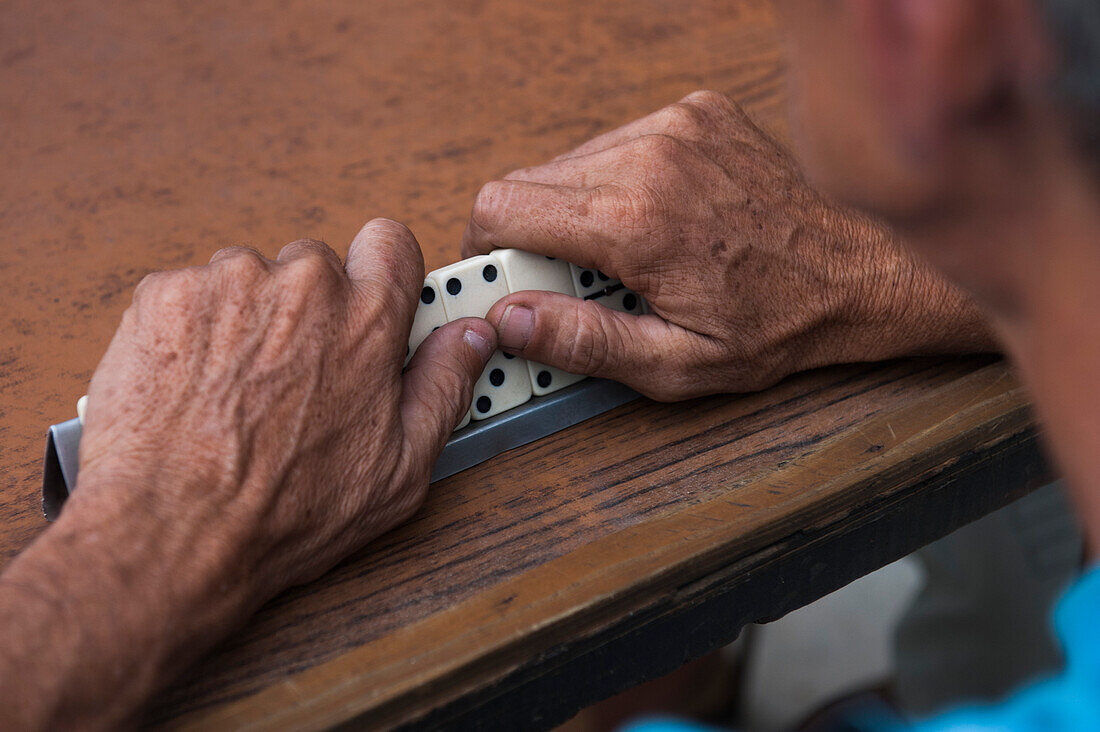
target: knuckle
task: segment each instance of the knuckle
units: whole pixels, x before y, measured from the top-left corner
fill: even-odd
[[[699,109],[722,113],[739,113],[740,109],[727,95],[711,90],[700,90],[691,93],[684,97],[681,103]]]
[[[671,133],[692,133],[704,126],[706,120],[702,109],[697,105],[689,101],[690,97],[685,100],[671,105],[664,110],[665,123]]]
[[[333,250],[324,242],[310,238],[303,238],[290,242],[283,250],[295,251],[295,250],[313,253],[327,257],[334,256]]]
[[[159,271],[147,274],[139,281],[135,288],[132,299],[136,303],[142,299],[146,299],[163,281],[168,274],[164,272]]]
[[[511,181],[523,181],[530,180],[535,172],[541,166],[526,166],[528,167],[517,168],[504,176],[502,180]]]
[[[637,140],[637,144],[644,156],[661,160],[676,154],[677,148],[676,142],[674,138],[668,135],[662,134],[649,134],[641,136]]]
[[[268,269],[261,256],[253,250],[245,248],[231,248],[223,251],[231,251],[228,255],[221,258],[214,264],[216,270],[234,280],[252,280],[265,273]]]
[[[651,134],[638,138],[641,155],[658,174],[667,174],[685,167],[694,154],[693,149],[686,143],[670,135],[664,134]]]
[[[196,267],[188,269],[157,273],[156,277],[147,283],[139,284],[140,294],[142,301],[160,310],[171,311],[187,309],[202,295],[205,279]]]
[[[308,237],[305,237],[294,240],[291,245],[307,247],[328,251],[329,247],[325,242]]]
[[[212,256],[209,263],[213,265],[243,257],[263,257],[258,251],[250,247],[242,245],[234,245],[218,249]]]
[[[337,274],[332,265],[323,255],[316,253],[294,259],[285,266],[283,273],[283,278],[290,289],[297,292],[309,292],[335,284],[337,280]]]
[[[565,360],[565,370],[569,372],[589,375],[603,373],[609,364],[609,346],[607,314],[602,307],[578,304],[579,313],[578,322],[580,326],[577,330],[574,339],[568,345]]]

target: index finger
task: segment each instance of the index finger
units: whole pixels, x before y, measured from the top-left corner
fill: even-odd
[[[395,323],[407,335],[412,323],[417,301],[424,279],[424,267],[423,256],[418,243],[409,229],[398,222],[388,219],[378,218],[370,221],[360,229],[349,248],[344,268],[350,282],[354,300],[361,302],[374,300],[382,313],[392,314]]]
[[[737,104],[724,95],[709,91],[698,91],[689,94],[677,102],[602,134],[555,158],[550,162],[560,162],[608,150],[646,135],[657,134],[669,135],[696,146],[709,154],[736,142],[742,143],[747,141],[741,130],[746,124],[755,129],[747,115]]]
[[[610,235],[602,225],[611,220],[613,187],[577,188],[513,180],[496,180],[483,186],[476,199],[462,239],[463,256],[486,253],[496,248],[515,248],[562,259],[584,267],[605,268]]]

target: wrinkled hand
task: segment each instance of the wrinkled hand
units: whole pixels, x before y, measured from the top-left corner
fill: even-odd
[[[515,247],[597,268],[645,296],[655,314],[635,317],[554,293],[526,292],[503,298],[486,316],[498,329],[503,350],[570,371],[616,379],[660,400],[673,400],[709,393],[760,389],[793,372],[828,363],[875,359],[920,352],[967,350],[990,343],[979,317],[966,300],[904,253],[878,223],[825,202],[806,184],[790,156],[724,95],[700,91],[667,108],[601,136],[544,165],[520,170],[485,185],[477,196],[463,240],[464,254],[484,253],[496,247]]]
[[[301,240],[285,247],[274,262],[245,247],[220,250],[206,266],[153,274],[143,280],[90,384],[78,486],[59,522],[103,514],[134,523],[134,542],[159,527],[145,562],[166,582],[205,584],[238,582],[261,601],[284,587],[319,575],[352,550],[408,517],[424,499],[432,464],[470,402],[472,386],[496,344],[495,332],[483,319],[467,319],[446,325],[427,339],[402,374],[405,347],[424,274],[419,246],[406,228],[392,221],[374,220],[359,232],[344,264],[325,243]]]

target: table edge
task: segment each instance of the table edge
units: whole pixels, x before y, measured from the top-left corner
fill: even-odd
[[[810,454],[748,484],[801,486],[763,522],[758,513],[747,516],[724,494],[605,536],[441,611],[233,702],[193,712],[169,723],[172,728],[324,729],[349,722],[372,726],[404,724],[477,688],[495,684],[529,657],[551,649],[553,638],[601,627],[644,606],[647,598],[678,592],[683,586],[774,545],[810,519],[826,524],[850,509],[853,491],[860,499],[877,498],[910,485],[918,475],[959,459],[976,444],[992,444],[1033,428],[1027,396],[1002,361],[950,382],[926,397],[839,433]],[[547,592],[563,576],[572,581]]]

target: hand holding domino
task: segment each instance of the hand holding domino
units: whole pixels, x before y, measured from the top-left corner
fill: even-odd
[[[563,261],[514,249],[506,249],[460,261],[428,274],[420,291],[406,350],[405,365],[410,362],[419,347],[430,334],[447,323],[467,317],[483,317],[498,300],[515,292],[543,290],[591,301],[625,313],[641,315],[647,311],[645,300],[597,270],[581,268]],[[586,378],[583,374],[572,374],[547,365],[527,361],[498,350],[490,359],[475,386],[470,411],[455,429],[463,428],[471,419],[482,420],[521,405],[532,397],[550,394]],[[87,398],[85,394],[77,403],[78,417],[83,424]]]
[[[604,308],[554,291],[513,293],[487,313],[505,350],[536,362],[617,381],[657,400],[672,401],[713,393],[756,391],[796,371],[840,362],[873,361],[909,355],[958,352],[970,347],[967,334],[984,331],[979,314],[959,291],[946,284],[896,244],[892,233],[878,223],[823,199],[805,182],[792,157],[728,98],[712,92],[697,92],[662,110],[597,137],[543,165],[518,170],[485,185],[477,195],[463,239],[463,255],[491,254],[507,246],[571,262],[574,291],[580,298],[599,290]],[[636,294],[644,295],[654,316],[622,317],[613,310],[632,310]]]
[[[465,317],[484,317],[496,302],[512,293],[535,290],[553,292],[598,303],[630,314],[643,314],[646,306],[643,299],[601,273],[580,268],[563,261],[514,249],[505,249],[466,259],[430,273],[425,280],[412,329],[407,352],[409,358],[432,330],[446,322]],[[475,387],[469,417],[475,420],[485,419],[525,403],[533,396],[550,394],[583,379],[584,375],[572,374],[547,365],[530,362],[499,350],[490,360]]]

